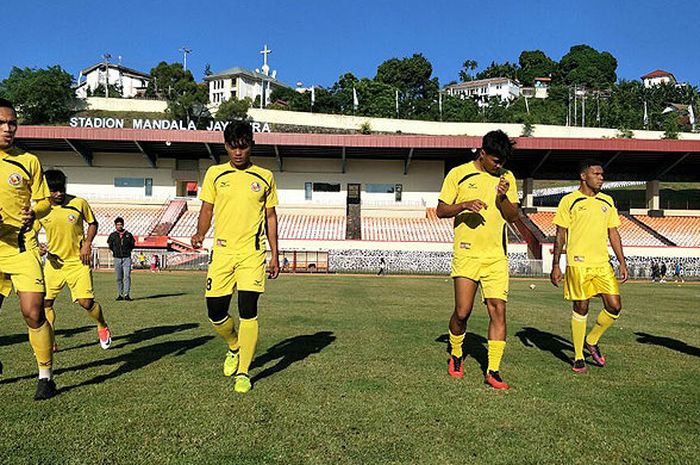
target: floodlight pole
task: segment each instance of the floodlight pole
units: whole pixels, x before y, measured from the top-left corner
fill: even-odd
[[[187,72],[187,55],[192,52],[192,49],[183,46],[178,50],[183,53],[183,70]]]
[[[107,52],[106,51],[103,55],[103,60],[105,68],[105,98],[108,98],[108,82],[109,78],[108,77],[109,69],[108,64],[109,66],[109,59],[111,58],[111,54]]]

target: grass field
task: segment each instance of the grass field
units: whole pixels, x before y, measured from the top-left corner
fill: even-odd
[[[600,342],[610,364],[605,368],[591,367],[586,375],[574,375],[570,370],[569,308],[556,290],[544,281],[513,281],[509,306],[509,341],[502,367],[503,376],[514,387],[508,392],[493,392],[482,385],[487,317],[483,307],[476,308],[468,327],[464,380],[451,380],[446,374],[446,329],[453,302],[451,282],[441,277],[287,276],[268,284],[268,292],[261,301],[261,336],[253,368],[254,390],[238,396],[220,370],[225,349],[207,322],[202,295],[204,274],[132,274],[134,303],[114,302],[113,275],[96,274],[96,287],[115,335],[113,348],[101,351],[88,318],[62,294],[57,303],[59,352],[56,357],[59,396],[46,402],[33,402],[36,368],[14,297],[0,311],[0,357],[6,368],[1,380],[0,464],[531,464],[699,463],[700,459],[700,287],[630,283],[623,286],[623,317]]]

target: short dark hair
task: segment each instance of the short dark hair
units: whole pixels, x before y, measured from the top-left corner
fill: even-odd
[[[114,220],[114,224],[116,225],[118,223],[124,224],[124,219],[121,217],[116,217]]]
[[[51,192],[66,192],[66,176],[62,171],[54,169],[46,170],[44,174],[48,187]]]
[[[253,145],[253,132],[251,124],[247,121],[243,120],[237,120],[229,123],[224,130],[224,141],[230,146],[234,147],[245,143],[245,145]]]
[[[585,159],[579,163],[579,174],[584,172],[593,166],[603,166],[603,163],[601,161],[594,159]]]
[[[0,108],[9,108],[15,112],[16,114],[16,110],[13,104],[8,100],[4,98],[0,98]]]
[[[498,158],[503,160],[505,163],[512,155],[515,142],[509,138],[507,134],[500,130],[495,130],[489,132],[483,136],[482,143],[482,149],[486,154],[498,157]]]

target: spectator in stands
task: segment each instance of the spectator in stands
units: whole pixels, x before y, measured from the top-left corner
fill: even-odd
[[[114,221],[116,230],[110,234],[107,241],[108,245],[114,256],[114,265],[117,282],[118,297],[115,299],[118,301],[124,300],[128,301],[132,300],[130,296],[131,253],[135,246],[135,240],[132,234],[124,229],[124,219],[118,216]]]

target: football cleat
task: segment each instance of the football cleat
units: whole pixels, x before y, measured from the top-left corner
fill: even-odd
[[[606,365],[606,361],[605,357],[601,353],[598,344],[593,345],[586,342],[584,347],[586,348],[591,355],[593,359],[598,366],[603,367]]]
[[[36,392],[33,400],[45,400],[55,396],[57,392],[55,382],[51,380],[44,378],[40,378],[38,381]]]
[[[239,350],[232,351],[234,350],[229,349],[226,354],[226,358],[225,359],[223,368],[224,376],[228,377],[233,376],[236,372],[238,368],[239,362]]]
[[[584,359],[578,359],[580,360],[575,360],[573,364],[572,369],[575,373],[585,373],[587,370],[586,364]]]
[[[251,390],[252,386],[249,375],[247,374],[238,374],[235,376],[234,387],[234,391],[238,393],[246,393]]]
[[[448,362],[448,374],[453,378],[459,379],[463,378],[463,361],[461,357],[451,356]]]
[[[510,386],[502,380],[498,371],[488,371],[485,377],[484,383],[488,385],[495,389],[500,390],[508,390]]]
[[[111,332],[108,327],[98,330],[99,341],[101,348],[106,350],[110,347],[112,343]]]

